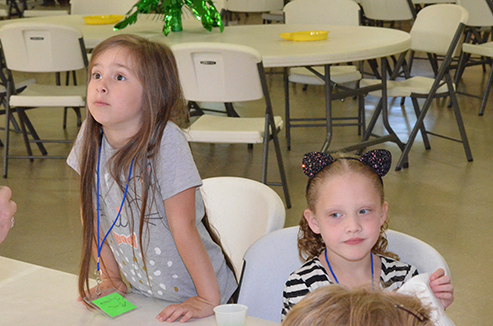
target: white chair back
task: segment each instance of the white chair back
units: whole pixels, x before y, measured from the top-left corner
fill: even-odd
[[[452,4],[439,4],[425,7],[419,12],[410,32],[412,39],[412,44],[411,49],[415,51],[420,51],[428,53],[434,53],[440,55],[446,55],[451,45],[460,24],[467,24],[468,17],[468,13],[466,9],[458,5]]]
[[[444,269],[446,275],[451,276],[451,273],[448,264],[440,253],[430,245],[421,240],[406,234],[393,230],[387,230],[386,232],[388,243],[388,251],[398,254],[401,261],[408,263],[416,267],[420,273],[432,273],[440,268]]]
[[[238,278],[242,269],[244,254],[251,244],[266,234],[284,228],[285,218],[285,210],[283,202],[276,192],[264,184],[250,179],[235,177],[216,177],[203,180],[201,191],[208,217],[214,228],[218,231],[222,244],[232,261]]]
[[[291,273],[299,268],[303,263],[299,258],[297,243],[299,226],[282,229],[271,233],[256,241],[247,251],[244,256],[245,264],[240,284],[238,303],[249,306],[248,315],[276,322],[280,322],[285,282]],[[448,276],[451,272],[445,260],[433,247],[414,237],[392,230],[387,230],[388,250],[400,256],[400,260],[416,267],[420,273],[432,273],[439,268],[443,268]]]
[[[259,52],[249,47],[231,44],[194,42],[174,45],[171,47],[176,59],[180,78],[185,98],[190,101],[201,102],[230,102],[247,101],[260,99],[264,96],[260,82],[257,64],[261,62],[261,56]]]
[[[347,25],[358,26],[360,23],[360,8],[358,4],[351,0],[298,0],[290,2],[284,7],[285,19],[286,24],[320,24],[343,25]]]
[[[226,9],[233,12],[267,12],[275,10],[282,10],[284,4],[284,0],[225,0]]]
[[[7,68],[11,70],[29,72],[58,72],[78,70],[85,68],[85,62],[83,56],[83,50],[84,46],[81,31],[72,27],[47,23],[35,23],[28,20],[22,20],[24,21],[7,24],[0,28],[0,37],[6,62]]]
[[[469,17],[467,23],[468,26],[480,27],[484,27],[493,26],[493,14],[490,8],[487,3],[487,0],[457,0],[457,4],[465,8],[469,12]]]
[[[365,15],[368,19],[380,21],[399,21],[412,20],[414,17],[410,6],[408,0],[360,0],[360,3],[363,9]]]
[[[283,294],[285,283],[292,272],[296,270],[303,264],[298,255],[297,238],[299,227],[296,226],[282,229],[271,233],[255,242],[246,252],[244,258],[245,263],[240,283],[238,303],[246,305],[249,307],[247,314],[253,317],[260,318],[276,322],[280,322],[283,302]]]
[[[123,15],[127,13],[138,0],[70,0],[71,9],[70,13],[74,15]]]

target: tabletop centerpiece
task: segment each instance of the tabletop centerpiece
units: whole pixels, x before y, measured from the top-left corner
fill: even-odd
[[[164,25],[162,30],[163,34],[167,36],[170,32],[177,32],[182,31],[182,23],[181,19],[183,7],[187,8],[197,20],[201,21],[203,27],[209,31],[214,27],[219,27],[221,32],[225,29],[219,13],[211,0],[139,0],[127,13],[122,21],[113,26],[115,30],[120,30],[136,22],[139,14],[148,14],[155,13],[163,16]]]

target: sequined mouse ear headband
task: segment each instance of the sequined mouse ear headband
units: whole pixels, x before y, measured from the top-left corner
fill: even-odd
[[[343,159],[355,159],[372,168],[375,173],[381,177],[385,176],[390,170],[392,159],[391,153],[389,151],[382,149],[376,149],[368,152],[362,155],[359,159],[350,157],[342,158]],[[302,167],[304,174],[308,176],[311,179],[318,173],[326,167],[336,161],[330,154],[319,152],[312,152],[304,155],[302,162]]]

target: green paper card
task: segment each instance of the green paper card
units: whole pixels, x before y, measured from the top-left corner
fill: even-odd
[[[135,306],[118,293],[116,292],[113,293],[93,301],[91,302],[95,305],[108,315],[111,317],[116,317],[132,310],[136,309],[136,306]]]

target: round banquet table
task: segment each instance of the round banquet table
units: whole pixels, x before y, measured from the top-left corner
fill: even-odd
[[[238,44],[249,46],[259,51],[262,57],[264,67],[283,67],[286,75],[288,67],[324,65],[326,70],[325,79],[326,119],[327,135],[321,151],[327,151],[332,137],[332,120],[331,103],[333,99],[361,94],[365,94],[376,89],[360,89],[356,92],[332,94],[332,86],[329,81],[330,65],[334,64],[378,59],[382,58],[382,83],[377,86],[381,89],[386,89],[386,73],[383,69],[387,62],[386,58],[406,52],[411,47],[411,38],[410,34],[400,30],[377,27],[359,26],[304,25],[290,24],[241,25],[225,27],[222,33],[215,27],[211,33],[204,29],[199,22],[194,19],[184,19],[182,32],[171,32],[167,37],[161,33],[163,24],[160,16],[152,15],[140,15],[136,23],[127,27],[123,30],[115,31],[112,24],[104,25],[87,25],[82,15],[69,15],[28,18],[33,22],[47,22],[71,26],[80,29],[84,37],[84,41],[87,48],[92,49],[104,40],[113,35],[125,33],[140,35],[149,39],[171,45],[188,42],[214,42]],[[320,30],[329,31],[328,38],[322,41],[304,42],[286,41],[279,36],[280,33],[298,32],[310,30]],[[382,114],[388,135],[365,144],[357,144],[358,149],[386,141],[392,141],[398,144],[402,151],[404,146],[390,126],[387,119],[386,96],[384,93]],[[19,20],[0,21],[0,26],[14,22]],[[285,81],[285,92],[287,93],[287,81]],[[371,133],[370,129],[367,134]]]
[[[28,18],[33,22],[46,22],[71,26],[80,29],[83,34],[86,47],[90,49],[115,34],[127,33],[140,35],[155,40],[161,41],[169,45],[187,42],[220,42],[246,45],[255,48],[262,54],[264,67],[285,67],[341,63],[379,58],[401,53],[409,49],[411,44],[411,38],[408,33],[398,30],[375,27],[357,26],[347,26],[279,24],[226,26],[222,34],[217,27],[211,32],[204,29],[199,22],[193,19],[188,19],[183,22],[184,27],[182,32],[172,32],[166,37],[161,32],[163,23],[160,18],[155,15],[140,15],[137,23],[118,31],[113,30],[113,24],[101,25],[86,25],[82,15],[65,15],[60,16]],[[278,34],[288,32],[306,31],[308,30],[325,30],[329,31],[327,40],[311,42],[293,42],[282,39]],[[8,20],[0,22],[0,26],[14,22],[20,20]]]

